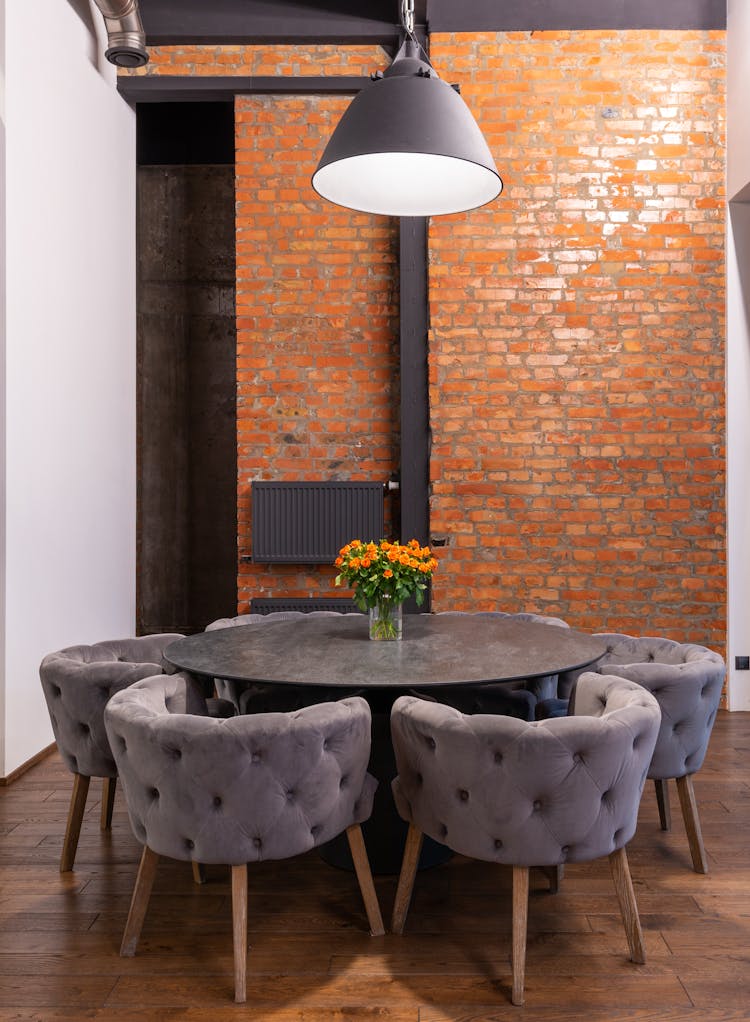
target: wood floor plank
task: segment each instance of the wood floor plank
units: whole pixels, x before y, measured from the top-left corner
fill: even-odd
[[[189,864],[161,860],[137,954],[122,960],[118,953],[141,850],[130,830],[123,798],[117,797],[111,833],[99,831],[100,785],[83,820],[74,872],[61,876],[58,868],[72,779],[57,756],[49,757],[0,793],[0,1022],[222,1022],[239,1019],[257,1022],[549,1022],[750,1022],[750,971],[750,786],[746,764],[750,740],[750,714],[719,714],[706,761],[694,782],[711,873],[701,877],[693,871],[687,839],[678,816],[670,833],[661,832],[654,792],[647,787],[628,857],[646,945],[646,965],[631,964],[607,861],[567,865],[559,894],[550,894],[545,876],[531,870],[525,1008],[510,1005],[511,871],[457,856],[442,866],[418,872],[405,934],[370,938],[355,875],[331,868],[313,851],[288,862],[252,864],[248,871],[249,905],[248,1002],[234,1005],[230,870],[209,864],[206,885],[194,885]],[[384,918],[390,917],[397,877],[375,876],[375,885]]]

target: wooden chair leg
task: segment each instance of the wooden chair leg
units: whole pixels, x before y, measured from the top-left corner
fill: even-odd
[[[205,869],[203,864],[192,861],[192,874],[194,883],[201,885],[205,883],[206,881]]]
[[[708,868],[691,774],[677,779],[677,788],[681,806],[682,814],[688,839],[693,866],[695,872],[704,874],[708,873]]]
[[[629,946],[631,960],[638,964],[645,964],[645,950],[641,925],[625,848],[623,847],[610,854],[609,859],[613,880],[619,903],[622,918]]]
[[[661,828],[664,832],[671,830],[671,815],[669,798],[668,781],[665,779],[656,779],[654,782],[660,821]]]
[[[231,874],[233,931],[233,947],[234,969],[235,1003],[242,1003],[246,1002],[247,942],[247,864],[232,866]]]
[[[60,872],[66,872],[73,869],[77,848],[90,782],[90,777],[74,773],[74,779],[60,863]]]
[[[394,934],[402,934],[412,895],[415,878],[423,841],[423,834],[415,826],[410,824],[407,836],[399,879],[392,912],[391,929]]]
[[[159,859],[159,855],[146,846],[144,846],[133,892],[120,950],[120,957],[134,957],[144,920],[154,880]]]
[[[512,889],[512,947],[511,951],[512,985],[511,999],[513,1004],[519,1006],[524,1004],[525,969],[527,933],[529,880],[529,868],[513,866]]]
[[[371,869],[364,842],[360,825],[356,824],[349,827],[346,832],[350,850],[366,912],[371,936],[381,936],[385,933],[381,912],[374,885]]]
[[[117,777],[103,778],[100,828],[103,830],[111,830],[113,811],[117,781]]]

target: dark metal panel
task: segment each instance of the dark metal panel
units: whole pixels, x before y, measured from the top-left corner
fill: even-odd
[[[165,102],[221,102],[232,101],[236,95],[260,93],[269,94],[355,94],[371,80],[366,76],[310,76],[306,77],[262,76],[118,76],[118,90],[125,99],[132,103]]]
[[[209,0],[139,0],[148,45],[244,43],[368,43],[392,45],[399,32],[398,0]],[[722,29],[726,27],[726,0],[415,0],[415,24],[428,23],[431,32],[512,31],[580,29]]]
[[[353,538],[377,541],[384,536],[384,483],[347,481],[303,482],[275,482],[253,481],[252,486],[252,560],[257,563],[290,563],[295,564],[332,563],[342,546]]]
[[[274,597],[270,598],[252,598],[249,612],[261,614],[295,611],[301,611],[307,613],[319,611],[331,611],[341,613],[362,613],[352,599],[340,598],[320,598],[316,597],[300,598]]]
[[[287,43],[391,43],[398,32],[398,6],[396,0],[368,0],[359,4],[346,0],[317,0],[313,3],[302,0],[140,0],[140,9],[148,45],[282,42]]]
[[[429,456],[430,434],[428,380],[428,330],[429,326],[427,256],[427,218],[400,218],[400,367],[401,389],[401,458],[400,481],[401,511],[401,539],[405,542],[414,537],[424,544],[429,543]]]
[[[428,0],[428,19],[430,32],[454,32],[613,29],[726,29],[726,0],[579,0],[575,2],[556,0],[441,0]]]

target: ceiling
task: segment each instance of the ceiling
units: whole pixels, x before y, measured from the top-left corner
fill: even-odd
[[[139,0],[148,45],[289,42],[392,43],[398,34],[400,0]],[[725,29],[727,0],[415,0],[415,24],[432,32],[521,31],[579,29]]]

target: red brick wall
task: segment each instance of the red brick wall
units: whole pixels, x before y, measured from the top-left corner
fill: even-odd
[[[432,534],[449,538],[434,585],[434,608],[525,609],[560,615],[579,627],[672,635],[722,648],[725,640],[724,379],[724,33],[633,31],[432,36],[431,53],[438,72],[461,86],[490,143],[505,183],[504,195],[484,210],[433,220],[430,226],[432,482]],[[316,199],[308,178],[345,99],[250,97],[238,100],[238,351],[240,556],[249,555],[249,492],[252,478],[386,478],[397,465],[395,227],[388,219],[353,215]],[[383,53],[370,47],[190,47],[152,51],[148,74],[361,74],[386,64]],[[326,590],[332,573],[241,564],[239,609],[254,595],[305,595]]]
[[[239,528],[239,611],[245,611],[252,596],[335,596],[332,566],[305,568],[251,564],[251,482],[256,479],[289,480],[365,479],[385,482],[398,467],[398,306],[395,280],[397,222],[337,208],[318,198],[309,183],[321,152],[321,139],[327,139],[351,99],[315,96],[285,98],[264,96],[237,99],[237,244]]]
[[[560,615],[577,627],[665,635],[722,648],[725,640],[724,370],[724,33],[648,31],[432,36],[430,53],[438,71],[462,84],[462,94],[479,119],[506,187],[497,202],[479,211],[430,222],[432,479],[431,528],[450,539],[434,589],[434,608],[525,609]]]

